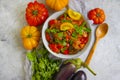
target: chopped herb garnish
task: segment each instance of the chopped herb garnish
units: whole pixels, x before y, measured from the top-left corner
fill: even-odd
[[[60,33],[57,33],[59,38],[62,38],[63,36],[63,32],[58,32]]]
[[[64,15],[65,19],[67,16],[67,14],[65,12]]]
[[[71,23],[73,21],[69,20],[63,20],[61,21],[62,23],[67,22]]]
[[[55,39],[55,43],[61,43],[61,41],[57,39]]]
[[[46,29],[46,32],[49,33],[50,33],[50,29]]]
[[[59,29],[58,29],[52,28],[54,29],[46,29],[46,32],[51,33],[55,33],[59,32]]]
[[[63,40],[61,41],[63,46],[67,46],[65,45],[67,44],[65,40]]]
[[[71,46],[73,44],[73,40],[69,40]]]
[[[61,49],[61,52],[63,52],[68,49],[65,47]]]
[[[88,32],[91,32],[91,30],[92,29],[88,28],[83,29]]]
[[[72,35],[72,37],[77,38],[77,32],[73,32]]]
[[[84,23],[79,27],[84,27],[86,24],[86,22],[82,22]]]
[[[63,38],[63,40],[55,39],[55,42],[63,45],[64,46],[66,46],[67,43],[66,42]]]
[[[72,36],[74,37],[78,34],[77,33],[81,35],[82,35],[84,31],[91,32],[91,29],[86,27],[85,28],[86,22],[84,22],[81,26],[75,25],[74,24],[76,34],[73,32]]]

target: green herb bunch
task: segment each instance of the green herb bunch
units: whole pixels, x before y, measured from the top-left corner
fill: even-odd
[[[27,58],[31,61],[32,65],[32,69],[33,75],[32,76],[32,80],[53,80],[53,77],[56,72],[57,74],[58,69],[59,71],[59,66],[61,63],[61,61],[59,60],[51,59],[47,56],[49,56],[49,52],[43,47],[43,48],[33,50],[33,51],[27,53]]]

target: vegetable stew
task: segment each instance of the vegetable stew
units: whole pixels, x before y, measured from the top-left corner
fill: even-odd
[[[87,43],[89,39],[89,34],[91,31],[92,30],[88,27],[87,26],[86,22],[79,12],[78,18],[79,17],[81,17],[77,20],[72,17],[78,17],[71,13],[70,15],[68,11],[65,12],[56,19],[51,19],[48,24],[49,27],[47,28],[45,32],[46,38],[49,44],[50,49],[54,52],[57,53],[61,53],[66,55],[75,54],[79,51],[83,49]],[[72,12],[75,13],[75,11]],[[78,15],[78,12],[77,13]]]

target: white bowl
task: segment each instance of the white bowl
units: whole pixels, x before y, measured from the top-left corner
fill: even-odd
[[[59,17],[59,16],[65,12],[65,10],[63,11],[56,12],[47,19],[43,26],[42,31],[42,40],[44,45],[49,52],[55,56],[60,58],[64,58],[67,59],[79,57],[80,55],[84,53],[88,46],[91,40],[91,33],[90,33],[88,42],[87,43],[83,49],[77,53],[72,55],[66,55],[59,53],[59,54],[54,52],[49,48],[48,44],[49,44],[47,40],[46,41],[45,32],[48,27],[48,23],[51,19],[55,19]],[[87,24],[87,26],[90,27],[88,23]],[[85,18],[86,22],[88,21],[86,20]]]

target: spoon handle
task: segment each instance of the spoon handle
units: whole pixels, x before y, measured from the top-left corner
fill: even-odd
[[[98,41],[98,39],[96,39],[88,55],[85,61],[85,64],[89,65],[91,59],[96,48]]]

